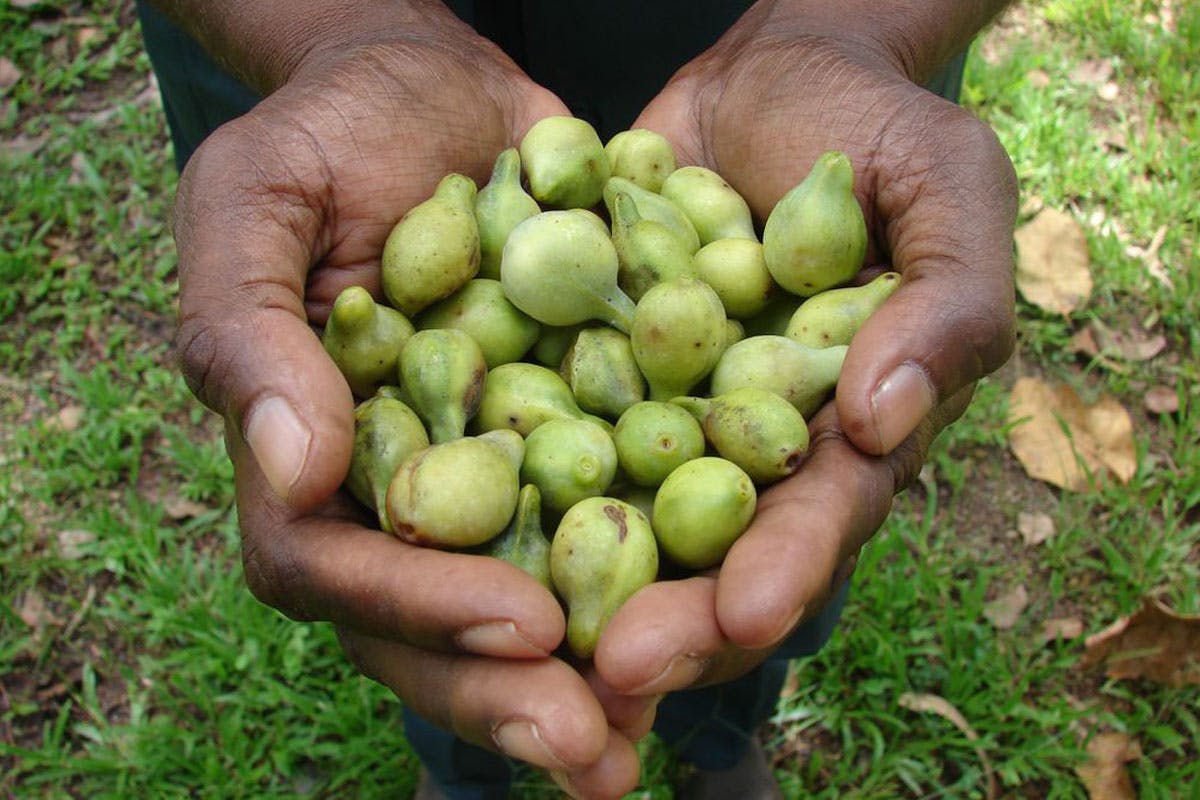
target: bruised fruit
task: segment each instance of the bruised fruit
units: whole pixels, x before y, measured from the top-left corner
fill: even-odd
[[[629,194],[619,193],[614,198],[615,214],[612,225],[612,241],[617,252],[619,266],[618,285],[635,303],[653,286],[666,280],[694,274],[692,255],[681,239],[672,231],[658,221],[642,217]]]
[[[567,644],[576,657],[589,659],[605,626],[624,602],[638,590],[654,581],[658,571],[658,552],[650,522],[644,514],[632,505],[609,497],[593,497],[581,501],[570,508],[562,517],[551,543],[551,575],[554,589],[568,606]]]
[[[700,425],[687,410],[679,406],[659,401],[644,401],[628,408],[618,420],[612,435],[620,466],[625,475],[637,485],[651,487],[659,486],[672,471],[687,461],[703,456],[705,451],[705,437]]]
[[[647,387],[634,356],[629,336],[607,326],[581,329],[561,362],[560,373],[569,386],[580,408],[589,413],[615,419],[629,407],[645,398]]]
[[[390,532],[391,528],[385,512],[385,499],[389,483],[403,460],[413,453],[430,445],[425,428],[416,414],[404,403],[382,391],[357,405],[354,412],[355,430],[351,460],[345,483],[352,495],[364,505],[377,513],[383,530]]]

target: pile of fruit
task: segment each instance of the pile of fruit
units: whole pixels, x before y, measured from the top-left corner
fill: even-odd
[[[349,287],[337,297],[322,339],[358,399],[354,454],[345,486],[377,515],[381,528],[409,542],[499,557],[519,566],[556,593],[568,609],[567,645],[579,657],[589,657],[606,622],[627,598],[660,575],[660,558],[676,572],[715,567],[754,518],[758,491],[796,470],[809,444],[806,420],[833,391],[852,334],[899,283],[890,271],[860,286],[847,286],[863,266],[867,234],[847,156],[829,151],[771,211],[760,237],[747,202],[715,172],[699,166],[679,167],[668,140],[646,129],[626,130],[603,144],[590,124],[572,117],[550,117],[533,126],[518,147],[501,152],[486,186],[454,172],[394,226],[382,255],[383,304],[361,287]]]

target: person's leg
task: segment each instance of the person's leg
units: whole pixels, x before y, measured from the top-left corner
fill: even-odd
[[[502,800],[507,797],[512,776],[512,768],[509,761],[499,754],[465,742],[422,718],[405,708],[403,714],[406,738],[424,767],[428,770],[442,794],[451,800]]]

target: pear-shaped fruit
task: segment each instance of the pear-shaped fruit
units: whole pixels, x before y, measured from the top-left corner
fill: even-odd
[[[393,307],[410,317],[433,302],[451,294],[477,274],[480,260],[479,234],[474,211],[476,185],[469,177],[452,172],[440,181],[433,196],[409,210],[394,227],[386,240],[382,256],[382,282],[386,298]]]
[[[751,210],[744,198],[715,171],[702,166],[688,165],[677,169],[668,176],[661,187],[660,194],[670,200],[686,214],[698,233],[701,246],[720,239],[745,239],[757,241]]]
[[[728,348],[722,355],[710,377],[710,395],[718,396],[749,385],[765,389],[781,396],[793,405],[805,419],[809,419],[825,401],[830,391],[835,387],[848,348],[844,346],[825,348],[810,348],[784,336],[762,335],[745,338]]]
[[[696,278],[684,277],[661,283],[651,288],[636,305],[630,336],[635,358],[649,386],[651,400],[667,400],[675,396],[689,394],[692,388],[709,373],[720,357],[724,346],[726,317],[720,299],[708,285]]]
[[[466,548],[482,544],[503,531],[511,519],[516,507],[519,490],[519,476],[517,468],[502,447],[479,437],[464,437],[427,447],[412,454],[401,463],[388,488],[386,499],[387,514],[394,534],[409,543],[444,548]]]
[[[487,184],[480,188],[474,202],[474,210],[479,232],[480,246],[480,256],[479,277],[499,280],[502,249],[510,232],[521,221],[542,211],[537,201],[525,191],[521,184],[521,166],[519,153],[516,148],[508,148],[500,153],[494,165],[492,174]]]
[[[479,554],[499,559],[520,568],[549,590],[553,589],[550,577],[550,544],[543,531],[541,523],[541,502],[539,489],[532,484],[522,485],[518,497],[517,506],[512,519],[505,530],[475,551]]]
[[[367,290],[358,286],[350,286],[340,292],[335,301],[322,334],[322,344],[345,378],[353,393],[360,398],[370,398],[380,386],[394,378],[400,352],[406,341],[414,333],[414,327],[404,315],[392,308],[376,303]]]
[[[693,569],[705,569],[719,564],[753,519],[757,501],[757,494],[752,480],[740,467],[722,457],[705,456],[683,464],[668,476],[656,493],[652,518],[654,534],[664,554],[677,564]]]
[[[758,484],[774,482],[794,472],[799,466],[809,443],[808,427],[803,417],[789,401],[769,390],[747,386],[711,398],[695,397],[679,397],[670,401],[689,411],[701,424],[706,438],[720,456],[738,465]]]
[[[635,484],[646,487],[655,487],[661,484],[671,472],[684,463],[705,455],[705,437],[699,422],[684,408],[662,401],[644,401],[628,408],[619,418],[613,432],[613,438],[619,464],[625,476]]]
[[[550,419],[587,419],[609,428],[604,419],[587,414],[579,408],[568,385],[558,373],[546,367],[525,362],[513,362],[501,365],[489,371],[478,411],[472,423],[474,429],[480,431],[510,429],[526,437],[540,425]]]
[[[579,331],[586,327],[586,322],[577,325],[565,326],[555,326],[543,325],[540,334],[531,351],[534,360],[541,365],[556,369],[560,368],[564,358],[572,346]]]
[[[745,328],[743,324],[737,319],[727,319],[725,326],[725,335],[722,349],[722,353],[734,344],[740,341],[746,337]]]
[[[589,413],[614,419],[633,404],[644,400],[647,390],[646,383],[635,359],[629,337],[613,328],[595,327],[581,329],[561,362],[560,373],[570,387],[579,407]]]
[[[721,299],[728,316],[739,319],[747,319],[762,313],[768,300],[776,290],[776,286],[766,266],[761,245],[757,240],[728,238],[713,241],[703,246],[693,257],[693,266],[696,276],[710,285]]]
[[[541,325],[516,307],[508,300],[499,281],[490,279],[478,278],[471,280],[458,291],[424,310],[414,320],[419,329],[453,328],[467,332],[480,347],[489,368],[521,359],[535,343],[540,335]]]
[[[766,264],[776,282],[790,292],[805,297],[849,281],[862,266],[867,246],[867,231],[864,216],[853,191],[854,172],[848,156],[838,151],[829,151],[821,155],[805,179],[785,195],[771,211],[764,228],[763,241]]]
[[[524,220],[511,231],[502,256],[501,280],[506,296],[518,308],[541,323],[554,326],[568,326],[594,319],[604,321],[624,332],[629,332],[634,303],[618,286],[618,256],[606,228],[596,225],[593,213],[581,210],[544,212]]]
[[[612,137],[604,147],[610,161],[611,175],[624,178],[651,192],[658,192],[667,176],[675,171],[677,162],[673,148],[669,141],[657,132],[642,128],[620,131]]]
[[[385,509],[385,500],[388,487],[399,466],[410,454],[426,447],[430,444],[426,430],[417,415],[403,402],[382,392],[358,404],[355,409],[355,434],[350,466],[345,481],[345,486],[356,499],[378,514],[382,529],[391,532]]]
[[[610,176],[610,164],[599,136],[587,121],[569,116],[552,116],[541,119],[531,127],[520,142],[519,151],[532,195],[538,202],[555,209],[589,208],[599,203],[605,183]]]
[[[691,252],[678,235],[658,221],[642,217],[630,195],[619,192],[614,199],[615,214],[612,229],[612,239],[619,261],[618,285],[636,303],[650,287],[665,280],[694,274]]]
[[[700,240],[694,226],[684,212],[671,201],[659,194],[642,188],[630,180],[619,177],[611,177],[604,187],[603,198],[611,220],[617,217],[615,202],[618,194],[627,194],[632,198],[639,215],[643,218],[659,222],[677,234],[691,255],[700,248]]]
[[[603,495],[613,482],[617,467],[617,453],[611,437],[607,430],[590,421],[577,419],[554,419],[545,422],[530,433],[525,441],[525,455],[520,472],[522,482],[534,484],[539,488],[544,505],[552,511],[564,512],[583,498]]]
[[[596,497],[583,500],[570,508],[560,521],[551,543],[551,577],[556,592],[568,606],[567,643],[572,652],[581,659],[590,657],[605,626],[624,602],[638,590],[654,581],[658,568],[658,553],[650,521],[636,507],[614,498]]]
[[[862,286],[827,290],[805,300],[791,317],[785,335],[802,344],[814,347],[828,347],[838,345],[848,345],[859,328],[866,320],[894,291],[900,284],[900,275],[895,272],[885,272]]]
[[[409,403],[427,426],[432,443],[441,443],[463,436],[468,421],[478,410],[487,373],[487,365],[480,347],[468,333],[455,329],[428,329],[413,333],[401,353],[399,371],[401,387]]]

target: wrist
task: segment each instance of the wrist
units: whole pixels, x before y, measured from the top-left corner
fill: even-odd
[[[470,30],[444,4],[431,0],[277,0],[248,5],[242,0],[150,0],[184,30],[193,36],[224,69],[265,96],[281,86],[304,65],[358,46],[396,38],[397,34],[418,32],[426,39],[430,31]]]

